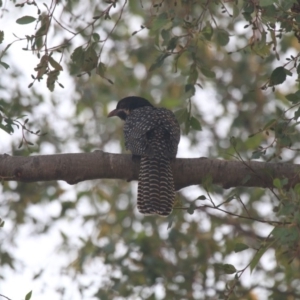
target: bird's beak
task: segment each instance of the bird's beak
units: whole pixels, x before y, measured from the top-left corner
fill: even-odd
[[[109,113],[107,117],[119,116],[118,115],[119,110],[117,109],[112,110],[110,113]]]

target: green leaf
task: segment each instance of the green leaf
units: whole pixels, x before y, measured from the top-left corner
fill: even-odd
[[[170,217],[168,224],[167,229],[170,229],[172,226],[174,222],[174,218],[172,217]]]
[[[274,235],[274,241],[279,240],[280,243],[287,246],[289,245],[293,245],[295,242],[299,241],[299,234],[298,229],[296,225],[292,226],[286,227],[275,227],[272,232],[273,237]]]
[[[286,75],[291,76],[294,74],[289,70],[287,69],[284,69],[286,74]]]
[[[236,243],[234,249],[234,251],[235,253],[243,251],[247,249],[249,249],[249,248],[246,244],[242,243]]]
[[[150,72],[163,65],[165,58],[166,58],[171,54],[163,53],[165,54],[161,54],[156,60],[155,63],[154,63],[150,66],[149,71]]]
[[[193,205],[192,203],[188,209],[187,208],[187,213],[191,215],[194,213],[195,209],[194,203]]]
[[[41,25],[39,29],[37,30],[35,35],[37,36],[41,36],[46,34],[49,28],[50,23],[50,19],[49,15],[45,14],[40,17],[41,19]]]
[[[275,178],[273,181],[273,186],[279,189],[283,188],[282,187],[282,186],[281,182],[279,178]]]
[[[8,134],[13,133],[13,132],[12,128],[4,125],[0,123],[0,129],[1,129],[8,133]]]
[[[190,125],[194,130],[201,131],[202,129],[200,122],[196,118],[192,116],[190,120]]]
[[[292,143],[291,137],[285,134],[282,134],[278,136],[278,144],[281,146],[285,147],[289,147],[293,144]]]
[[[237,270],[236,269],[233,265],[229,264],[223,264],[222,268],[225,273],[227,274],[231,274],[236,273]]]
[[[299,63],[296,70],[297,70],[297,74],[300,74],[300,63]]]
[[[162,13],[158,16],[158,17],[154,19],[151,27],[151,30],[155,31],[161,29],[169,22],[168,16],[166,12]]]
[[[235,148],[237,144],[236,138],[233,136],[231,136],[230,139],[230,144]]]
[[[194,85],[192,84],[186,84],[185,87],[185,98],[187,98],[187,99],[192,97],[195,93],[196,90]]]
[[[261,42],[257,43],[254,44],[252,48],[252,49],[255,53],[263,58],[265,58],[269,56],[270,54],[270,49],[271,45],[270,44],[266,44],[264,41],[264,44],[261,40]]]
[[[100,62],[98,65],[96,72],[96,74],[101,75],[99,76],[104,77],[106,70],[106,65],[104,63]]]
[[[300,106],[298,109],[294,114],[294,119],[297,120],[300,116]]]
[[[280,9],[284,10],[282,11],[290,10],[294,3],[295,5],[297,2],[297,0],[281,0],[280,2],[281,6]],[[277,0],[276,2],[278,2]]]
[[[272,119],[266,123],[263,128],[263,130],[269,129],[271,127],[277,122],[277,119]]]
[[[216,35],[215,33],[217,43],[221,46],[224,46],[228,44],[230,39],[229,37],[229,33],[223,29],[218,29],[215,31]]]
[[[300,90],[297,91],[297,92],[290,94],[289,94],[285,96],[287,100],[295,104],[296,102],[297,104],[300,100]]]
[[[24,16],[16,20],[16,24],[17,23],[21,25],[28,24],[33,22],[37,19],[31,16]]]
[[[257,151],[253,151],[252,154],[251,159],[257,159],[261,157],[262,153],[261,151],[255,150]]]
[[[210,41],[212,37],[214,32],[213,33],[213,28],[209,22],[207,22],[205,27],[203,29],[201,33],[202,33],[206,40]]]
[[[50,71],[47,75],[47,86],[48,88],[51,92],[54,91],[55,85],[55,83],[58,78],[60,72],[56,70],[52,70],[54,71]]]
[[[215,76],[215,72],[204,67],[200,67],[200,69],[203,75],[209,78],[215,78],[216,74]]]
[[[97,74],[101,77],[105,79],[110,83],[113,84],[113,81],[110,79],[106,77],[105,78],[105,73],[107,68],[105,64],[101,62],[98,65],[97,69],[96,70],[96,74]]]
[[[179,123],[180,124],[184,123],[188,117],[189,116],[188,112],[186,108],[182,108],[184,109],[180,109],[174,112],[176,118]]]
[[[251,176],[252,175],[248,174],[243,178],[242,183],[242,184],[246,184],[251,178]]]
[[[1,65],[6,69],[8,69],[10,66],[6,63],[2,61],[0,61],[0,65]]]
[[[198,72],[196,68],[195,67],[191,67],[188,78],[187,83],[190,84],[194,85],[196,82],[198,78]]]
[[[178,37],[173,37],[173,39],[172,37],[168,43],[167,48],[167,50],[172,50],[176,47],[178,39]]]
[[[4,38],[4,31],[1,31],[0,29],[0,44],[3,42]]]
[[[82,46],[80,46],[75,49],[71,55],[71,59],[74,64],[78,67],[81,67],[82,63],[83,65],[84,56],[84,52]]]
[[[32,291],[31,291],[27,293],[25,297],[25,300],[30,300],[32,295]]]
[[[88,72],[92,71],[97,65],[98,57],[96,52],[92,44],[84,53],[84,58],[82,66],[82,70]]]
[[[92,35],[94,41],[97,42],[100,40],[100,35],[99,34],[94,32]]]
[[[278,1],[270,0],[260,0],[259,2],[259,6],[263,7],[272,5]]]
[[[164,41],[166,42],[170,40],[170,30],[162,29],[161,31],[161,35]]]
[[[285,178],[281,179],[281,183],[283,187],[284,186],[287,185],[289,181],[288,178]]]
[[[206,174],[202,181],[202,185],[203,187],[206,191],[210,191],[212,186],[212,175],[210,174],[207,175]]]
[[[253,3],[249,1],[244,1],[244,4],[243,9],[244,13],[251,14],[254,12],[254,3]]]
[[[279,84],[283,83],[286,79],[286,72],[284,67],[276,67],[278,68],[274,69],[270,77],[270,86],[278,85]]]
[[[52,55],[48,60],[50,64],[55,70],[62,71],[63,69],[61,65],[52,58]]]
[[[252,259],[250,263],[250,272],[252,273],[253,269],[254,270],[258,263],[261,258],[268,248],[269,247],[261,247],[255,254]]]
[[[231,195],[233,196],[228,197],[225,201],[218,205],[217,207],[219,207],[225,204],[225,203],[229,203],[230,202],[237,197],[235,195]]]
[[[296,192],[299,196],[300,194],[300,183],[298,183],[294,186],[293,190],[294,188],[295,194]]]

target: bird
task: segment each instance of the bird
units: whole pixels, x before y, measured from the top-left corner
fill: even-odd
[[[162,216],[168,216],[172,211],[175,200],[175,192],[173,176],[171,166],[171,161],[175,159],[180,139],[180,126],[173,112],[165,108],[160,108],[154,107],[147,99],[137,96],[130,96],[122,99],[118,102],[116,108],[109,113],[108,117],[118,116],[121,120],[125,121],[123,129],[126,149],[131,151],[133,157],[141,157],[138,180],[137,207],[140,213],[147,215],[151,215],[156,214]]]

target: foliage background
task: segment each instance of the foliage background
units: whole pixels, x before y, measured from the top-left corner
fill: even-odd
[[[98,149],[111,152],[125,152],[121,125],[118,120],[107,120],[106,114],[126,95],[140,95],[174,111],[182,125],[183,134],[178,157],[204,156],[228,159],[298,162],[299,135],[298,122],[299,25],[299,3],[295,1],[171,1],[88,1],[75,1],[0,2],[2,10],[0,103],[1,117],[1,151],[13,155],[30,155],[75,152],[88,152]],[[1,293],[13,300],[33,289],[33,297],[72,299],[218,299],[296,299],[300,297],[299,238],[299,186],[289,192],[284,190],[284,178],[274,178],[274,190],[238,188],[227,190],[209,184],[209,177],[201,187],[188,187],[179,193],[174,213],[166,219],[141,216],[136,209],[136,183],[101,180],[81,183],[71,187],[62,182],[15,183],[2,181],[1,186],[1,219],[5,221],[0,231],[1,249]],[[212,203],[217,206],[213,209],[206,206]],[[267,219],[279,222],[267,224]]]

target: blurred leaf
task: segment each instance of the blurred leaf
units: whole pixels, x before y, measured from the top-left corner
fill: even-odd
[[[213,29],[213,28],[209,22],[206,22],[206,26],[203,28],[201,32],[205,38],[209,41],[210,41],[212,37],[214,32]]]
[[[297,183],[294,187],[294,191],[299,195],[300,195],[300,183]]]
[[[98,64],[97,73],[97,74],[101,76],[102,77],[104,77],[106,70],[107,69],[105,64],[101,62]]]
[[[283,188],[282,187],[281,180],[279,178],[275,178],[273,181],[273,186],[279,189]]]
[[[233,136],[230,137],[230,142],[233,147],[235,148],[237,145],[237,141],[235,137]]]
[[[98,57],[96,52],[93,46],[93,45],[89,47],[88,48],[85,52],[84,50],[84,58],[82,66],[81,66],[83,71],[88,72],[89,72],[96,68],[98,60]]]
[[[2,61],[0,61],[0,65],[1,65],[6,69],[8,69],[10,66],[6,63]]]
[[[170,54],[167,53],[163,53],[165,54],[161,54],[156,60],[155,63],[154,63],[150,66],[149,71],[150,72],[158,68],[163,65],[164,61]]]
[[[292,245],[296,242],[299,241],[300,235],[297,226],[290,226],[282,227],[278,226],[273,229],[272,234],[276,240],[279,240],[279,243],[282,245],[287,245],[285,246]]]
[[[261,157],[263,153],[261,151],[255,150],[257,151],[253,151],[251,157],[251,159],[257,159]]]
[[[82,46],[80,46],[75,49],[71,55],[71,58],[73,62],[76,66],[81,68],[82,64],[83,64],[84,56],[84,52]]]
[[[296,68],[297,71],[297,74],[300,74],[300,62],[297,66],[297,70]]]
[[[274,5],[272,4],[279,2],[275,0],[260,0],[259,5],[262,7],[268,6],[270,5]]]
[[[165,13],[162,13],[155,18],[154,19],[151,26],[151,30],[155,31],[159,29],[162,29],[165,25],[169,23],[168,17],[167,13],[163,12]]]
[[[47,86],[50,91],[54,91],[55,86],[55,82],[56,82],[60,73],[59,71],[55,70],[48,72],[47,75]]]
[[[21,25],[28,24],[33,22],[37,19],[31,16],[24,16],[16,20],[16,24],[17,23]]]
[[[25,297],[25,300],[30,300],[32,295],[32,291],[31,291],[27,293]]]
[[[193,203],[191,203],[189,208],[187,209],[187,213],[191,215],[193,215],[196,207],[195,206]]]
[[[271,127],[277,122],[277,119],[272,119],[266,123],[263,128],[263,130],[269,129]]]
[[[100,35],[98,33],[94,32],[92,35],[93,39],[95,42],[99,42],[100,40]]]
[[[243,251],[247,249],[249,249],[249,248],[246,244],[240,243],[236,243],[234,249],[234,251],[235,253]]]
[[[297,120],[300,116],[300,106],[294,114],[294,119]]]
[[[49,57],[49,62],[52,67],[56,70],[61,71],[63,70],[62,66],[51,57],[53,56]]]
[[[254,270],[261,258],[268,248],[266,247],[261,247],[255,254],[251,261],[250,266],[250,272],[252,273],[253,269]]]
[[[229,42],[230,39],[229,36],[228,32],[226,30],[217,28],[216,30],[215,28],[215,32],[216,42],[221,46],[226,46]]]
[[[192,128],[192,129],[196,130],[201,131],[202,129],[200,122],[196,118],[192,116],[190,120],[190,125]]]
[[[179,123],[180,124],[184,123],[188,117],[189,116],[188,112],[186,108],[182,108],[184,109],[180,109],[174,112],[176,118]]]
[[[283,83],[286,79],[286,75],[285,68],[283,67],[277,67],[272,73],[270,77],[270,86],[278,85],[279,84]]]
[[[176,49],[178,38],[176,37],[172,37],[167,46],[167,50],[173,50],[175,47]]]
[[[215,72],[208,69],[204,67],[200,67],[200,69],[203,75],[204,75],[209,78],[215,78]]]
[[[227,274],[232,274],[236,273],[237,270],[236,269],[233,265],[229,264],[223,264],[223,271]]]
[[[298,103],[300,100],[300,90],[298,90],[298,91],[292,94],[289,94],[285,96],[287,100],[288,100],[293,103]]]

